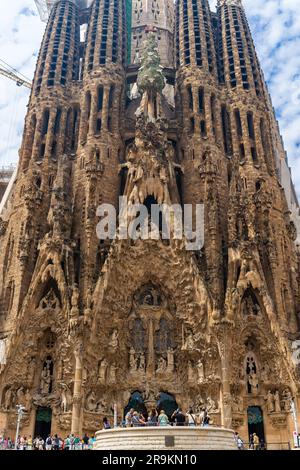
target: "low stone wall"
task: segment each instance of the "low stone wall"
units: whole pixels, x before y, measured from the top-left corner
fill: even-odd
[[[94,445],[94,450],[237,450],[234,438],[234,432],[229,429],[210,427],[134,427],[132,428],[116,428],[108,430],[104,430],[96,432],[96,441]]]

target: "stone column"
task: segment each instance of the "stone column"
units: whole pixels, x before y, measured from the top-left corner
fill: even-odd
[[[154,320],[150,317],[149,323],[149,327],[148,346],[148,355],[147,372],[151,374],[155,372],[155,362],[154,343]]]
[[[71,426],[71,433],[75,434],[79,434],[81,430],[80,426],[82,407],[82,380],[83,368],[82,364],[83,348],[82,343],[74,349],[75,363],[74,388],[73,395],[72,421]]]
[[[218,339],[218,344],[220,356],[221,364],[221,373],[222,385],[220,393],[221,413],[221,424],[226,428],[231,428],[232,422],[232,400],[230,388],[230,378],[231,356],[231,335],[229,329],[229,324],[227,325],[222,325],[222,331],[219,331],[221,334]]]

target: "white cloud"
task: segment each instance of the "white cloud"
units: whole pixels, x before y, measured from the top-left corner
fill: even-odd
[[[244,0],[244,4],[253,34],[257,50],[268,84],[275,107],[297,190],[300,195],[300,17],[299,0]],[[31,79],[34,72],[37,54],[45,26],[39,19],[35,5],[34,0],[11,0],[9,5],[2,0],[0,6],[0,58],[16,68]],[[19,88],[12,82],[0,76],[0,166],[11,162],[16,162],[22,134],[23,124],[29,93],[24,87]],[[215,6],[217,0],[210,0],[212,10]]]

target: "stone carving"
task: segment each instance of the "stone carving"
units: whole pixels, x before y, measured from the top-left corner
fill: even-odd
[[[154,34],[149,34],[145,44],[141,59],[141,66],[139,69],[137,81],[138,90],[142,95],[142,100],[138,113],[144,113],[150,121],[155,119],[156,115],[155,110],[155,101],[154,99],[157,94],[161,93],[165,85],[165,81],[161,66],[160,65],[160,59],[157,48],[156,38]]]
[[[279,391],[277,390],[276,390],[274,395],[274,399],[275,411],[276,412],[280,413],[281,411],[281,407]]]
[[[205,379],[204,374],[204,367],[203,363],[201,359],[199,359],[197,363],[197,372],[198,376],[197,381],[198,384],[202,384],[203,383]]]
[[[115,352],[118,350],[119,344],[119,337],[118,330],[114,329],[112,333],[108,344],[111,349]]]
[[[71,392],[69,388],[66,384],[61,384],[62,391],[61,392],[61,402],[60,407],[61,405],[61,410],[65,413],[69,411],[72,403],[72,396]]]
[[[292,397],[291,391],[287,388],[283,390],[282,395],[283,400],[283,405],[284,411],[289,412],[291,411]]]
[[[158,367],[157,365],[156,373],[164,373],[166,371],[167,367],[167,363],[166,359],[162,356],[158,359]]]
[[[42,394],[49,394],[50,392],[51,385],[52,381],[52,377],[50,369],[50,365],[51,361],[47,360],[42,370],[40,384],[40,389]]]
[[[170,373],[174,371],[174,350],[171,348],[170,347],[167,351],[167,369]]]
[[[232,411],[235,413],[242,413],[243,411],[243,398],[239,396],[233,396],[232,403]]]
[[[85,409],[92,412],[96,411],[97,405],[96,396],[94,391],[91,391],[87,396],[85,403]]]
[[[69,320],[71,330],[75,328],[76,327],[78,323],[79,311],[79,306],[78,308],[79,302],[79,293],[78,286],[74,285],[72,290],[71,305],[70,318],[70,322]]]
[[[101,360],[99,367],[98,374],[98,378],[99,382],[104,383],[105,383],[106,379],[107,372],[108,366],[108,362],[106,358],[105,358]]]
[[[273,393],[269,390],[266,396],[265,397],[267,409],[268,414],[269,413],[271,413],[275,411],[274,401],[274,397]]]
[[[3,403],[5,411],[10,409],[12,405],[12,401],[13,397],[11,388],[9,387],[6,391],[4,395],[4,403]]]

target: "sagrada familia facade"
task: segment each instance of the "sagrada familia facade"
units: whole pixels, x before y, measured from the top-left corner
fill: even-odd
[[[111,419],[115,408],[120,422],[127,407],[166,409],[169,415],[178,405],[185,410],[191,405],[196,413],[206,406],[213,424],[236,429],[246,441],[253,431],[268,443],[279,446],[291,439],[300,402],[299,340],[300,336],[300,260],[296,245],[297,233],[278,174],[278,162],[285,158],[282,142],[241,0],[218,0],[216,13],[211,11],[207,0],[109,0],[48,2],[49,16],[37,62],[21,146],[18,172],[7,215],[0,220],[0,342],[1,356],[0,389],[0,434],[15,435],[17,403],[25,407],[20,434],[91,434],[100,428],[104,415]],[[97,207],[111,203],[119,214],[119,196],[126,196],[130,204],[181,204],[204,204],[204,247],[186,251],[185,239],[122,239],[117,226],[114,238],[100,241],[95,230],[99,221]]]

